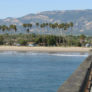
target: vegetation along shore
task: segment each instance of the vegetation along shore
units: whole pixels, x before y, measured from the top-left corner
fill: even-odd
[[[62,24],[56,23],[41,23],[43,24],[36,23],[35,26],[36,27],[39,29],[39,27],[42,31],[43,29],[43,34],[35,34],[30,32],[32,31],[30,31],[33,26],[33,24],[23,24],[21,25],[25,31],[27,33],[17,33],[17,30],[19,30],[17,26],[12,24],[12,25],[7,26],[5,25],[0,25],[0,30],[2,34],[0,34],[0,45],[9,46],[28,46],[32,47],[34,46],[38,47],[40,46],[45,47],[43,46],[48,47],[52,46],[56,47],[54,46],[61,47],[59,46],[68,47],[91,47],[92,41],[92,37],[87,36],[83,35],[79,35],[75,36],[72,34],[73,29],[74,31],[73,26],[74,26],[73,22],[68,22],[70,23],[60,23]],[[59,35],[44,33],[44,29],[45,31],[46,29],[50,31],[56,30],[58,33],[58,30],[62,32],[60,33],[59,34]],[[68,33],[70,34],[67,34]]]

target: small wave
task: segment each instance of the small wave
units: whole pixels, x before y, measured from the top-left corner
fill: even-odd
[[[47,55],[49,53],[45,53],[33,52],[24,52],[12,51],[3,51],[1,52],[0,53],[2,55]]]
[[[1,54],[6,54],[10,55],[13,54],[17,54],[17,52],[15,51],[3,51],[1,52],[0,53]]]
[[[5,55],[20,55],[18,56],[25,55],[35,55],[33,56],[42,55],[47,55],[51,56],[49,55],[58,56],[62,56],[67,57],[65,56],[72,57],[87,57],[88,55],[88,53],[80,54],[82,53],[46,53],[32,52],[24,52],[10,51],[3,51],[5,52],[0,52],[0,54]]]
[[[81,54],[78,55],[74,54],[76,55],[70,54],[52,54],[55,56],[61,56],[68,57],[66,56],[71,57],[88,57],[88,54],[80,55]]]

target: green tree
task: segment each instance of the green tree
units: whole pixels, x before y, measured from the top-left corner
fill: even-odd
[[[0,45],[3,45],[4,44],[4,40],[3,36],[0,35]]]
[[[50,46],[55,46],[56,45],[56,41],[54,36],[49,36],[47,39],[47,45]]]
[[[79,36],[80,42],[82,47],[83,46],[85,45],[85,40],[86,36],[82,34],[82,35]]]
[[[21,39],[19,39],[18,42],[20,45],[25,46],[27,45],[27,40]]]

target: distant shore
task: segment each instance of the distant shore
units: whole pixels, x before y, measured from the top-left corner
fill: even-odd
[[[39,52],[87,52],[91,50],[92,50],[92,48],[78,47],[28,47],[18,46],[20,47],[16,46],[0,46],[0,51],[26,51]]]

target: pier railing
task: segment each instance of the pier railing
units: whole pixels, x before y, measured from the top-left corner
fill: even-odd
[[[80,91],[78,92],[90,92],[92,85],[91,80],[92,82],[92,74],[91,76],[92,68],[92,62],[91,64],[87,71],[86,75],[82,84],[80,88]]]
[[[91,91],[92,83],[92,55],[90,55],[78,68],[69,78],[67,81],[65,81],[63,85],[59,88],[57,92],[90,92]]]

